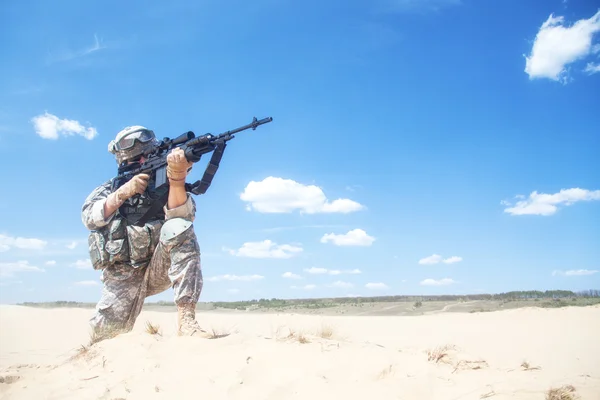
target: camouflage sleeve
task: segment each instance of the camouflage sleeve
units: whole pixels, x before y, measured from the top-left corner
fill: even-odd
[[[92,191],[86,199],[82,207],[81,217],[84,225],[90,230],[96,230],[108,224],[114,216],[114,214],[107,218],[104,215],[104,205],[108,196],[111,193],[110,188],[111,186],[110,181],[103,184]]]
[[[163,208],[165,213],[165,220],[178,217],[184,218],[189,220],[193,222],[195,218],[196,206],[195,202],[190,193],[187,193],[187,199],[185,203],[178,207],[172,209],[168,209],[166,203]]]

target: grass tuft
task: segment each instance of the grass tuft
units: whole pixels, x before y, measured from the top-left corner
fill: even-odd
[[[157,323],[156,325],[150,322],[151,321],[146,321],[146,332],[152,335],[157,335],[162,336],[162,334],[160,331],[160,327]]]
[[[455,369],[451,372],[453,373],[460,369],[461,370],[476,370],[488,367],[488,365],[486,361],[482,360],[471,361],[467,360],[460,360],[459,362],[455,364]]]
[[[448,351],[454,349],[454,346],[450,345],[446,345],[442,346],[438,346],[432,349],[429,349],[427,352],[428,357],[428,361],[432,361],[436,363],[438,363],[442,361],[446,362],[446,358],[449,357]]]
[[[529,362],[528,361],[524,361],[521,363],[521,367],[526,371],[531,370],[538,370],[542,368],[538,366],[535,367],[531,366]]]
[[[559,388],[552,388],[547,391],[545,399],[548,400],[574,400],[579,398],[575,392],[576,390],[574,386],[570,385],[565,385]]]
[[[333,337],[334,331],[333,327],[329,325],[324,324],[318,329],[317,334],[317,336],[326,339],[330,339]]]
[[[288,327],[289,333],[286,339],[290,339],[295,340],[302,344],[310,343],[310,342],[303,332],[298,332]]]
[[[220,330],[213,328],[211,328],[211,330],[209,334],[209,339],[216,339],[226,337],[230,335],[232,333],[225,330]]]

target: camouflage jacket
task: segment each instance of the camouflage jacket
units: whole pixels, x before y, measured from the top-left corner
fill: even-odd
[[[190,193],[187,193],[187,201],[182,205],[173,209],[168,209],[166,204],[163,208],[163,218],[148,221],[145,225],[141,227],[130,225],[116,212],[107,218],[104,215],[104,205],[111,192],[112,179],[95,188],[88,196],[82,207],[81,216],[82,222],[90,231],[88,238],[90,257],[94,269],[103,269],[115,263],[128,264],[135,268],[143,267],[147,265],[151,258],[160,236],[160,230],[165,221],[172,218],[179,217],[194,221],[196,209],[195,202]]]

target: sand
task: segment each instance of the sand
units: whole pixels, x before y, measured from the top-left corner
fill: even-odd
[[[600,306],[567,307],[556,309],[527,308],[483,313],[443,313],[420,316],[321,316],[291,314],[199,312],[197,316],[203,327],[230,332],[229,336],[213,339],[175,336],[175,313],[143,311],[133,331],[83,349],[89,342],[88,320],[92,309],[40,309],[15,306],[0,306],[0,399],[245,399],[281,400],[286,399],[373,399],[545,399],[549,389],[572,384],[574,398],[599,400],[600,394]],[[145,331],[147,320],[159,325],[161,333],[153,336]]]

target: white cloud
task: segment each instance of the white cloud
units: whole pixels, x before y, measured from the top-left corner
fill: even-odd
[[[356,229],[349,231],[345,234],[332,234],[334,233],[325,234],[320,240],[321,243],[326,243],[331,242],[338,246],[369,246],[375,241],[374,237],[368,235],[364,230],[360,229]]]
[[[433,254],[433,255],[420,259],[418,263],[422,265],[430,265],[437,264],[441,262],[448,264],[451,264],[459,262],[463,260],[462,257],[456,256],[452,256],[448,258],[444,259],[443,258],[442,256],[437,254]]]
[[[93,268],[90,259],[85,259],[81,260],[81,259],[69,265],[72,267],[74,267],[78,269],[91,269]]]
[[[309,269],[304,269],[305,272],[312,274],[325,274],[329,271],[325,268],[312,267]]]
[[[584,72],[586,72],[590,75],[600,72],[600,64],[595,64],[591,62],[589,62],[584,70]]]
[[[555,214],[559,205],[569,206],[580,201],[587,201],[600,200],[600,190],[591,191],[586,189],[574,188],[570,189],[563,189],[559,192],[554,194],[541,194],[536,191],[532,192],[528,199],[522,200],[513,205],[506,201],[500,203],[506,206],[511,206],[504,209],[504,212],[514,215],[538,215],[547,216]]]
[[[330,287],[343,288],[352,288],[354,285],[352,283],[341,281],[336,281],[329,285]]]
[[[75,120],[61,119],[54,115],[45,112],[44,114],[32,118],[31,120],[34,125],[36,132],[41,138],[55,140],[59,138],[59,135],[67,136],[80,135],[90,140],[97,136],[97,130],[93,127],[85,127]]]
[[[80,286],[96,286],[100,284],[98,281],[89,280],[86,280],[82,281],[74,282],[75,285]]]
[[[379,282],[377,283],[367,283],[365,286],[366,288],[376,290],[381,290],[388,289],[388,287],[386,284]]]
[[[429,286],[440,286],[453,284],[457,282],[450,278],[445,278],[438,280],[430,279],[426,279],[420,282],[420,285]]]
[[[43,240],[34,238],[12,237],[2,234],[0,234],[0,252],[4,252],[10,250],[11,248],[15,248],[31,250],[40,250],[44,248],[47,244],[47,242]]]
[[[420,259],[418,263],[424,265],[436,264],[440,262],[442,260],[442,256],[437,254],[436,254],[431,255],[431,256]]]
[[[290,288],[294,289],[311,290],[315,289],[316,287],[316,285],[312,284],[308,284],[304,286],[291,286]]]
[[[586,276],[595,274],[599,272],[598,270],[597,270],[578,269],[580,270],[570,270],[564,271],[556,270],[552,272],[553,277],[554,276],[558,275],[571,276]]]
[[[292,180],[269,176],[260,182],[254,181],[249,182],[240,196],[241,200],[249,203],[246,209],[264,213],[289,213],[298,209],[301,213],[313,214],[318,213],[349,213],[364,209],[364,206],[350,199],[337,199],[329,202],[322,189],[314,185],[305,185]]]
[[[221,281],[254,281],[264,279],[264,276],[258,275],[259,274],[247,275],[237,275],[225,274],[223,275],[215,276],[207,278],[205,279],[208,281],[214,281],[212,282]]]
[[[69,248],[70,249],[74,249],[77,245],[78,243],[76,241],[72,241],[72,242],[66,245],[65,247]]]
[[[566,66],[589,55],[593,51],[592,40],[594,34],[600,31],[600,10],[588,19],[581,19],[577,21],[570,27],[564,25],[564,17],[560,16],[556,17],[552,14],[541,26],[533,44],[530,55],[526,57],[525,71],[531,79],[538,78],[547,78],[552,80],[566,82]]]
[[[56,261],[54,260],[48,260],[50,261],[46,261],[45,264],[48,265],[55,265],[56,263]]]
[[[329,270],[325,268],[316,267],[312,267],[308,269],[304,269],[304,271],[310,274],[327,274],[331,275],[350,274],[359,274],[362,272],[358,269],[346,270]]]
[[[282,274],[282,277],[292,279],[301,279],[303,278],[299,275],[295,274],[291,272],[284,272],[286,273]]]
[[[288,244],[278,245],[270,240],[265,240],[261,242],[247,242],[243,244],[241,248],[237,250],[225,249],[231,254],[239,257],[258,258],[272,258],[285,259],[293,257],[297,255],[303,251],[302,247]]]
[[[454,256],[448,258],[443,260],[442,262],[447,264],[451,264],[459,262],[463,260],[462,257]]]
[[[3,278],[9,277],[13,277],[15,273],[22,272],[45,272],[45,270],[33,265],[29,265],[29,261],[21,260],[16,262],[0,263],[0,277]]]

